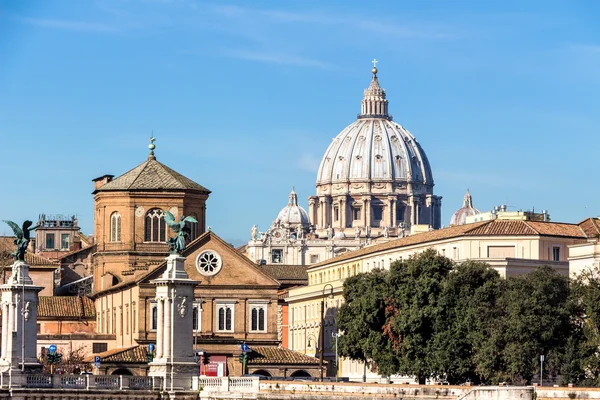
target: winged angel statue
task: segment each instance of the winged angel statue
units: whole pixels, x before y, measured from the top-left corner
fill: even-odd
[[[176,236],[167,240],[168,247],[171,254],[181,254],[186,247],[186,238],[189,238],[190,234],[190,230],[188,226],[186,226],[186,222],[197,223],[198,221],[194,218],[190,216],[185,217],[181,216],[179,221],[177,223],[173,214],[168,211],[163,211],[164,219],[166,223],[176,234]]]
[[[16,237],[14,243],[17,247],[15,252],[10,254],[17,260],[24,261],[25,253],[28,247],[30,240],[30,231],[35,230],[38,226],[30,227],[33,225],[32,221],[26,220],[23,224],[21,229],[14,221],[2,220],[11,227]]]

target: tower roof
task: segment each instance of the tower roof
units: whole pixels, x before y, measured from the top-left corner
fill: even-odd
[[[203,192],[210,195],[210,190],[182,175],[165,165],[157,161],[154,152],[155,147],[154,143],[154,138],[151,139],[149,159],[122,175],[98,188],[94,193],[102,191],[123,191],[146,190],[191,190]]]

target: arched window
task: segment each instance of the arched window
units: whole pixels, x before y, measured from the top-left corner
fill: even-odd
[[[145,236],[144,240],[147,242],[166,242],[166,225],[164,220],[163,211],[159,208],[153,208],[148,211],[145,218]]]
[[[195,240],[198,236],[198,222],[192,222],[186,221],[186,226],[189,230],[189,236],[190,234],[189,240],[191,241]],[[194,219],[198,220],[196,214],[191,214],[191,215]]]
[[[111,215],[110,220],[110,241],[113,242],[120,242],[121,240],[121,217],[119,213],[114,211]]]

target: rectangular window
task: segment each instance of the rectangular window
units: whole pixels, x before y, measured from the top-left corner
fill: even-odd
[[[234,308],[235,302],[230,302],[232,303],[217,304],[217,331],[226,332],[233,332],[234,328]]]
[[[356,221],[361,219],[361,208],[359,207],[354,207],[353,209],[352,207],[352,212],[353,220]]]
[[[193,330],[199,333],[201,332],[202,328],[201,324],[202,320],[202,303],[200,302],[196,302],[198,303],[194,303],[192,316],[193,318]]]
[[[134,333],[136,328],[136,306],[135,302],[133,303],[132,304],[132,333]]]
[[[283,249],[273,249],[271,255],[271,262],[275,264],[284,262],[283,261]]]
[[[93,343],[93,347],[92,351],[94,354],[101,353],[107,351],[107,343]]]
[[[124,324],[125,322],[125,334],[129,334],[129,305],[126,305],[125,319]]]
[[[250,304],[250,315],[251,319],[250,324],[250,332],[266,332],[266,320],[267,308],[268,304]]]
[[[381,221],[383,218],[383,207],[379,206],[373,206],[373,216],[374,220],[379,221]]]
[[[318,263],[319,261],[319,255],[317,254],[312,254],[314,255],[310,255],[310,262],[311,264]]]
[[[47,233],[46,236],[46,250],[50,250],[55,248],[55,234],[53,233]]]
[[[157,330],[158,324],[158,311],[157,304],[155,303],[151,303],[150,306],[150,317],[151,315],[150,322],[150,330],[154,331]]]
[[[560,261],[560,247],[558,246],[554,246],[552,249],[553,261]]]
[[[334,221],[339,221],[339,208],[338,206],[334,206]]]
[[[64,233],[62,234],[61,235],[61,249],[64,250],[68,250],[69,248],[69,242],[70,236],[68,233]]]
[[[396,217],[397,221],[404,221],[405,207],[404,205],[398,205],[396,211]]]

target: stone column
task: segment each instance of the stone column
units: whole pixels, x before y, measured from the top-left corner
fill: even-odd
[[[389,198],[390,208],[390,212],[391,216],[390,225],[393,229],[397,224],[397,211],[396,198]]]
[[[341,197],[340,200],[339,210],[340,216],[340,227],[342,228],[342,232],[346,227],[347,207],[347,202],[345,197]]]
[[[193,340],[194,336],[192,311],[194,299],[194,287],[199,283],[188,278],[184,265],[185,258],[172,253],[167,259],[166,269],[161,278],[151,281],[156,287],[156,298],[158,302],[162,302],[162,318],[157,327],[157,339],[162,336],[163,349],[161,358],[156,358],[149,366],[148,376],[159,376],[163,378],[164,390],[190,390],[191,376],[197,375],[198,366],[194,359]]]
[[[37,316],[38,294],[43,288],[38,286],[34,286],[29,274],[29,266],[23,261],[18,260],[12,264],[12,274],[5,285],[0,285],[1,301],[3,305],[2,350],[0,365],[11,368],[13,375],[18,374],[22,371],[28,373],[41,371],[41,366],[37,359]]]

